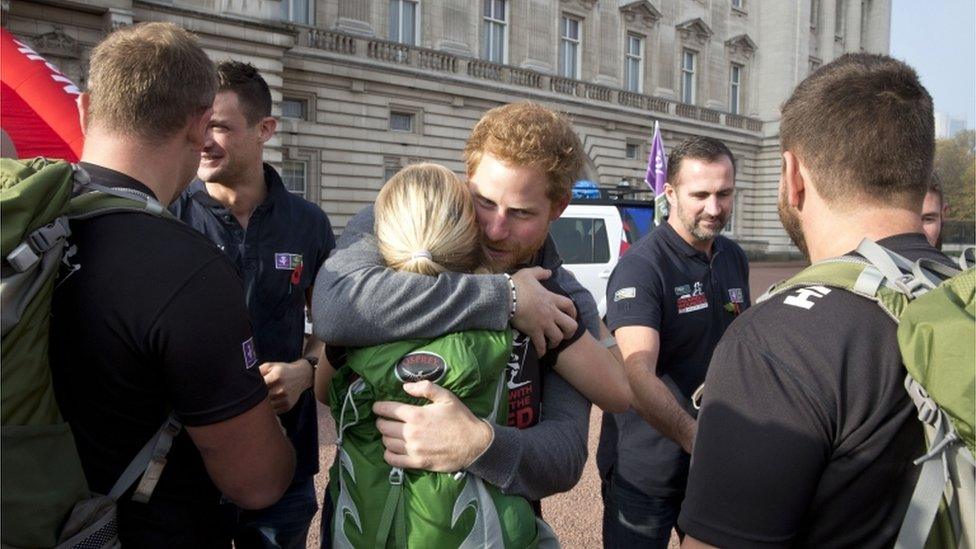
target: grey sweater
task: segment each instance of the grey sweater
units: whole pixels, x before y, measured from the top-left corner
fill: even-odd
[[[346,227],[334,251],[317,274],[312,303],[312,313],[315,335],[328,344],[350,346],[366,346],[409,338],[433,338],[446,333],[471,329],[501,330],[507,328],[510,292],[505,276],[446,273],[436,277],[399,272],[386,268],[373,237],[373,209],[370,205],[353,218]],[[585,461],[590,403],[555,372],[551,371],[545,377],[540,423],[526,429],[494,425],[495,436],[490,446],[467,470],[507,492],[535,500],[570,489],[579,481]],[[596,305],[592,297],[562,265],[549,239],[542,257],[542,266],[554,270],[557,282],[573,297],[580,318],[594,337],[599,337],[599,320]]]

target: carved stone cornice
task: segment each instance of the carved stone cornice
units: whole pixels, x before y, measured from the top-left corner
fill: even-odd
[[[708,41],[714,33],[706,23],[700,18],[695,18],[676,25],[676,28],[680,37],[684,42],[703,47]]]
[[[133,24],[133,18],[134,14],[132,10],[123,8],[111,7],[105,12],[103,19],[103,27],[106,32],[111,32],[125,26],[129,26]]]
[[[574,7],[583,11],[591,11],[595,7],[599,0],[561,0],[561,4],[565,5],[569,7]]]
[[[659,10],[648,0],[637,0],[621,5],[620,10],[625,21],[632,24],[639,21],[645,26],[650,27],[660,20],[662,16]]]
[[[756,43],[746,34],[741,34],[731,38],[724,43],[729,52],[730,56],[739,56],[747,59],[751,58],[757,48]]]
[[[61,27],[55,27],[51,32],[37,36],[31,40],[33,48],[37,53],[43,56],[53,56],[62,58],[79,59],[82,51],[82,45],[73,38],[67,35]]]

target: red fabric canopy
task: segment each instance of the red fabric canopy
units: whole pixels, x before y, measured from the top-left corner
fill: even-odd
[[[55,67],[4,29],[0,29],[0,108],[0,127],[11,137],[20,158],[39,156],[64,159],[74,162],[78,161],[82,152],[83,138],[76,101],[80,93],[79,89]]]

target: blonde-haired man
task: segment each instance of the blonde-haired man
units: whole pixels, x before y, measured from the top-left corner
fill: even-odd
[[[133,211],[73,222],[71,240],[78,250],[73,259],[82,267],[62,281],[53,298],[51,364],[58,403],[74,434],[86,477],[93,492],[107,493],[132,458],[173,411],[186,428],[174,441],[161,479],[148,503],[137,503],[124,496],[119,503],[120,542],[131,547],[174,547],[229,546],[234,508],[220,504],[222,496],[245,508],[265,507],[277,500],[289,483],[295,458],[270,406],[262,378],[252,366],[256,363],[242,285],[233,267],[214,246],[178,221]],[[119,29],[92,50],[89,88],[79,101],[86,138],[80,166],[93,181],[167,206],[187,185],[197,170],[216,88],[214,67],[191,34],[171,24],[151,23]]]
[[[372,238],[372,208],[368,208],[351,220],[317,279],[312,305],[316,334],[329,345],[365,346],[414,337],[434,337],[450,332],[471,329],[502,330],[510,325],[527,336],[516,344],[509,366],[509,426],[490,425],[477,419],[448,391],[435,385],[406,384],[406,391],[432,402],[426,406],[379,402],[374,407],[387,450],[385,458],[393,466],[444,472],[466,469],[503,490],[535,500],[570,488],[578,482],[585,459],[589,402],[552,371],[541,367],[539,357],[577,333],[577,317],[597,336],[599,320],[592,297],[564,269],[547,231],[568,205],[573,181],[578,178],[584,161],[581,145],[566,117],[535,103],[514,103],[490,110],[475,126],[465,152],[469,188],[483,234],[482,247],[495,272],[512,274],[478,275],[443,273],[436,277],[421,277],[385,269]],[[552,277],[573,299],[547,291],[538,281]],[[325,514],[323,539],[328,539],[328,520]]]

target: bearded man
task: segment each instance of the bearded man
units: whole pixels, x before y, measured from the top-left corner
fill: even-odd
[[[635,244],[621,260],[610,277],[607,289],[607,320],[625,360],[625,368],[634,395],[633,410],[620,414],[605,414],[597,460],[601,475],[604,506],[604,547],[667,547],[681,508],[696,429],[696,415],[690,397],[704,380],[712,352],[732,320],[750,304],[747,257],[739,246],[720,234],[733,212],[735,161],[732,152],[719,140],[695,136],[678,145],[669,155],[666,191],[671,213],[668,220]]]

